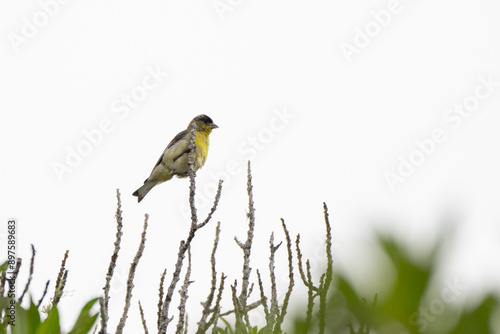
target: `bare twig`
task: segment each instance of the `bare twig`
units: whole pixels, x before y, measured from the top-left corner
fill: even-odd
[[[195,142],[196,124],[192,123],[190,134],[189,151],[188,159],[190,184],[189,199],[191,211],[191,225],[188,237],[185,242],[183,239],[180,243],[177,260],[170,284],[165,297],[160,314],[159,334],[165,334],[169,323],[172,321],[173,317],[169,318],[168,312],[175,288],[180,279],[180,275],[182,268],[185,254],[195,236],[196,232],[207,224],[216,208],[220,199],[222,184],[222,180],[219,181],[217,193],[215,197],[214,204],[209,214],[203,223],[197,224],[198,221],[195,204],[195,175],[194,168]]]
[[[44,291],[42,295],[42,296],[38,302],[37,306],[39,307],[43,301],[43,300],[47,293],[49,284],[50,282],[50,281],[49,279],[46,283]]]
[[[323,334],[325,329],[326,323],[326,301],[327,295],[330,285],[332,281],[333,273],[333,260],[331,248],[332,248],[332,243],[331,226],[330,226],[328,210],[326,203],[323,203],[324,214],[326,229],[326,244],[327,268],[326,272],[322,278],[319,290],[320,305],[318,314],[319,320],[319,333]]]
[[[214,243],[211,255],[211,270],[212,274],[211,283],[211,287],[208,295],[206,301],[201,303],[203,307],[202,315],[200,320],[198,323],[198,328],[196,333],[199,334],[205,333],[209,326],[206,326],[206,322],[208,317],[211,312],[210,308],[215,294],[216,288],[217,279],[216,264],[216,260],[215,256],[218,245],[220,233],[220,221],[217,224],[215,236]]]
[[[30,284],[31,283],[34,270],[34,260],[36,253],[35,249],[33,244],[31,244],[32,254],[30,264],[30,270],[28,280],[22,293],[22,294],[18,300],[18,303],[21,304],[25,295],[26,292],[28,291]]]
[[[188,157],[188,163],[189,171],[188,173],[190,181],[189,194],[189,201],[191,213],[191,218],[192,224],[196,225],[198,220],[197,219],[197,215],[195,203],[195,191],[196,187],[195,180],[195,173],[194,169],[195,157],[196,144],[195,140],[196,130],[197,127],[196,122],[193,122],[191,126],[190,133],[190,138],[188,148],[189,152]]]
[[[245,243],[240,242],[235,236],[235,241],[242,250],[244,256],[242,273],[243,271],[241,292],[238,298],[238,308],[235,306],[236,323],[242,322],[242,316],[245,316],[245,321],[248,328],[249,326],[247,312],[247,304],[249,281],[252,268],[250,266],[250,257],[255,225],[255,213],[252,190],[253,188],[252,183],[251,168],[250,161],[248,161],[247,184],[247,191],[249,198],[249,210],[248,214],[249,222],[249,226]],[[242,310],[242,312],[238,312],[238,310]]]
[[[297,234],[296,241],[296,247],[297,253],[298,265],[299,273],[304,285],[313,291],[317,291],[317,287],[313,286],[312,282],[308,281],[304,272],[302,261],[302,254],[300,248],[300,234]]]
[[[211,318],[209,322],[207,323],[206,327],[207,331],[208,329],[211,325],[213,325],[213,329],[212,333],[216,334],[216,328],[217,324],[220,314],[220,302],[221,302],[224,285],[225,280],[227,277],[222,272],[219,288],[213,313]]]
[[[121,207],[121,202],[120,193],[119,189],[116,190],[117,204],[117,208],[115,216],[117,222],[117,226],[116,239],[114,243],[114,249],[108,269],[106,276],[106,280],[104,288],[104,298],[99,300],[100,305],[101,309],[100,313],[101,321],[101,326],[99,334],[106,334],[107,330],[108,312],[109,297],[110,283],[115,269],[121,242],[122,232],[123,223]]]
[[[252,303],[247,305],[246,312],[252,311],[254,309],[262,305],[262,300],[260,299]],[[233,308],[232,310],[224,312],[225,313],[220,314],[221,318],[223,316],[226,316],[230,314],[235,313],[235,311]]]
[[[289,301],[292,291],[294,285],[293,262],[292,244],[290,236],[283,219],[281,219],[282,225],[285,235],[286,239],[288,256],[289,272],[289,284],[288,289],[285,296],[282,307],[277,319],[274,332],[277,333],[281,333],[281,326],[284,320],[286,313]]]
[[[157,328],[159,331],[160,327],[161,311],[162,310],[164,291],[164,282],[166,274],[166,269],[164,269],[164,271],[161,276],[159,287],[159,296],[158,309],[157,316],[158,314],[157,324]]]
[[[274,326],[275,320],[279,312],[279,308],[277,298],[277,293],[275,271],[275,254],[278,249],[282,244],[281,241],[278,245],[274,246],[274,233],[272,233],[269,242],[270,251],[269,264],[269,269],[271,284],[271,295],[270,312],[270,316],[268,324],[271,330]]]
[[[176,330],[176,334],[181,334],[183,331],[185,326],[186,308],[186,304],[188,297],[188,288],[192,281],[190,281],[191,269],[191,251],[189,246],[187,251],[188,257],[188,263],[186,272],[183,284],[179,291],[180,295],[180,300],[178,308],[179,312],[179,317]]]
[[[142,323],[145,333],[146,334],[148,334],[148,330],[146,322],[143,311],[140,301],[139,299],[138,304],[138,305],[140,313]]]
[[[310,329],[312,318],[312,314],[314,303],[314,291],[318,289],[312,284],[309,265],[309,261],[307,259],[307,278],[304,272],[302,261],[302,254],[300,248],[300,234],[297,234],[296,241],[296,249],[297,253],[298,265],[300,276],[304,285],[308,288],[308,300],[306,316],[306,322],[305,327]]]
[[[331,250],[332,248],[332,241],[331,228],[329,220],[328,209],[325,202],[323,205],[326,230],[326,242],[327,268],[326,272],[321,275],[319,284],[316,288],[312,282],[312,278],[310,264],[309,260],[306,261],[306,272],[304,272],[302,261],[302,254],[300,250],[300,235],[297,235],[296,242],[297,255],[299,271],[302,281],[308,289],[308,302],[305,327],[309,329],[312,321],[312,310],[314,306],[314,299],[319,296],[320,301],[319,310],[317,314],[319,322],[319,333],[323,334],[326,326],[326,300],[329,288],[333,278],[333,259]]]
[[[270,315],[267,303],[267,298],[265,295],[265,294],[261,277],[259,270],[257,269],[258,282],[259,286],[261,301],[261,305],[262,303],[264,311],[266,318],[266,323],[268,323],[267,319],[268,320],[270,316]]]
[[[237,296],[237,281],[235,281],[233,286],[232,284],[231,287],[231,293],[234,310],[235,318],[235,332],[238,333],[245,333],[247,332],[243,318],[244,309],[243,309]],[[231,313],[232,312],[226,313],[228,312],[221,314],[221,316]]]
[[[185,322],[184,320],[185,325],[184,327],[183,334],[187,334],[188,332],[188,315],[186,312],[185,318]]]
[[[143,231],[141,235],[141,239],[140,244],[129,270],[129,273],[127,281],[127,288],[125,300],[125,305],[123,311],[122,316],[119,322],[115,333],[120,334],[122,333],[128,316],[128,309],[129,311],[132,295],[132,291],[134,287],[133,281],[134,279],[136,269],[141,258],[145,247],[147,227],[148,225],[148,214],[145,214],[145,218],[143,227]]]

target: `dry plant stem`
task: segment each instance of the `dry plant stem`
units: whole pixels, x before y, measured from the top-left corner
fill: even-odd
[[[220,314],[220,302],[221,302],[224,285],[225,280],[227,277],[222,273],[218,292],[212,316],[209,322],[207,323],[206,327],[207,331],[208,329],[212,324],[213,326],[213,332],[214,334],[217,332],[216,328],[217,324]]]
[[[194,166],[196,143],[195,144],[196,127],[196,123],[193,123],[190,132],[190,139],[188,147],[189,154],[188,155],[189,179],[190,179],[189,204],[190,202],[191,217],[192,225],[197,225],[197,214],[195,204],[195,175]]]
[[[65,266],[67,258],[68,258],[69,250],[66,250],[64,257],[62,261],[59,273],[56,282],[54,296],[52,300],[52,306],[56,306],[58,303],[63,292],[67,277],[68,273],[68,270],[65,270]]]
[[[140,244],[132,263],[130,267],[127,282],[127,288],[125,300],[125,304],[120,322],[119,321],[115,334],[121,334],[125,325],[129,310],[132,296],[132,291],[134,287],[133,281],[134,279],[136,269],[141,258],[145,247],[146,239],[146,235],[149,215],[145,214],[144,224],[143,227],[143,231],[141,235],[141,239]]]
[[[313,291],[317,291],[317,288],[312,285],[312,282],[308,281],[304,272],[302,261],[302,254],[300,248],[300,234],[297,234],[296,241],[296,247],[297,253],[298,265],[299,273],[304,285],[309,289]]]
[[[232,299],[233,304],[234,308],[235,318],[235,332],[238,333],[245,333],[247,332],[245,323],[243,321],[243,314],[244,312],[239,300],[237,296],[237,281],[235,281],[234,285],[231,285]],[[221,316],[222,316],[226,314],[222,314]]]
[[[241,312],[236,312],[239,309],[243,311],[248,328],[249,326],[247,312],[247,304],[249,281],[251,272],[250,261],[251,250],[254,233],[255,223],[255,213],[252,189],[253,189],[251,171],[250,161],[248,161],[247,184],[247,191],[249,198],[249,210],[248,214],[249,222],[249,226],[247,234],[247,239],[245,243],[240,242],[235,236],[235,241],[242,250],[244,254],[243,267],[242,286],[238,301],[238,307],[237,309],[235,304],[235,313],[236,317],[237,323],[242,320],[237,318],[242,316]]]
[[[35,249],[33,244],[31,244],[32,254],[30,264],[30,268],[29,277],[24,289],[19,299],[18,298],[18,303],[21,304],[25,295],[29,288],[30,284],[31,283],[34,270],[34,260],[36,253]]]
[[[307,310],[306,323],[310,326],[312,322],[312,313],[314,305],[314,299],[315,299],[317,295],[317,293],[313,292],[319,290],[313,285],[312,281],[312,277],[310,267],[310,261],[308,260],[307,259],[306,264],[308,288],[308,303]]]
[[[268,325],[271,330],[274,326],[276,318],[279,312],[279,308],[277,298],[277,293],[275,271],[275,254],[281,244],[281,242],[276,246],[274,246],[274,233],[272,233],[270,239],[269,243],[270,251],[269,264],[269,268],[271,284],[271,295],[270,316]]]
[[[115,269],[121,242],[122,232],[123,223],[121,207],[121,201],[119,189],[116,190],[117,204],[117,208],[115,216],[117,223],[117,228],[116,239],[114,243],[114,249],[108,269],[106,276],[106,280],[104,288],[104,298],[99,300],[101,310],[100,312],[101,322],[101,326],[99,334],[106,334],[108,317],[109,292],[110,288],[110,283]]]
[[[188,332],[188,315],[186,312],[185,318],[185,322],[184,320],[185,325],[184,327],[183,334],[187,334]]]
[[[289,285],[280,311],[277,319],[274,332],[277,333],[281,333],[281,326],[284,320],[286,313],[289,301],[293,288],[294,284],[293,263],[293,259],[292,244],[290,236],[283,219],[281,219],[283,229],[285,234],[286,240],[288,257],[289,271]]]
[[[190,245],[192,240],[195,236],[196,231],[208,224],[212,215],[216,208],[220,199],[222,184],[222,180],[219,181],[217,193],[215,197],[214,204],[207,218],[203,223],[199,224],[198,223],[195,204],[195,175],[194,170],[195,136],[196,126],[194,122],[190,132],[189,152],[188,159],[189,170],[190,186],[189,199],[191,211],[191,225],[188,237],[185,241],[181,241],[179,247],[178,256],[171,282],[169,286],[163,303],[159,321],[160,323],[159,330],[159,334],[165,334],[169,323],[170,323],[173,318],[169,318],[168,313],[174,290],[179,280],[185,254]]]
[[[158,314],[157,323],[157,328],[159,331],[160,327],[161,311],[162,310],[164,291],[164,282],[166,274],[166,269],[164,269],[164,271],[161,276],[159,287],[159,296],[158,309],[157,316]]]
[[[140,313],[142,323],[145,333],[146,334],[148,334],[148,330],[146,322],[143,311],[140,301],[139,299],[138,304],[138,305]]]
[[[186,308],[186,304],[188,297],[188,288],[191,283],[190,279],[191,271],[191,248],[189,247],[187,252],[188,254],[188,263],[186,272],[183,284],[179,291],[180,295],[180,300],[178,308],[179,312],[179,317],[176,329],[176,334],[181,334],[183,331],[185,326]]]
[[[215,236],[214,243],[211,255],[211,270],[212,274],[211,283],[211,287],[208,295],[206,301],[201,303],[203,307],[202,315],[200,320],[198,323],[198,329],[196,333],[199,334],[205,333],[208,328],[206,325],[207,318],[211,312],[210,308],[216,291],[217,276],[216,267],[216,260],[215,256],[219,241],[220,231],[220,221],[217,224]]]
[[[43,301],[43,300],[47,293],[49,284],[50,282],[50,281],[49,279],[46,283],[43,294],[42,295],[42,296],[38,302],[37,307],[41,307],[40,306]]]
[[[302,261],[302,254],[300,248],[300,234],[297,234],[296,241],[296,246],[298,263],[299,273],[303,283],[308,289],[308,300],[306,316],[306,322],[305,327],[309,329],[311,324],[312,318],[312,313],[314,305],[314,292],[316,288],[312,283],[309,265],[309,261],[307,261],[307,278],[304,272]]]
[[[325,321],[326,315],[326,301],[327,295],[330,285],[332,281],[333,273],[332,243],[331,226],[329,221],[329,217],[328,210],[326,203],[323,203],[324,214],[326,229],[326,248],[327,264],[327,268],[326,272],[322,278],[319,290],[320,306],[318,314],[319,320],[319,333],[323,334],[326,325]]]
[[[261,305],[262,305],[262,301],[260,299],[248,305],[245,311],[248,312],[253,310]],[[219,315],[222,316],[220,317],[226,316],[230,314],[235,313],[235,312],[234,308],[233,310],[227,311]]]
[[[265,295],[265,294],[261,277],[259,270],[257,269],[258,282],[260,291],[261,302],[263,306],[265,315],[267,320],[269,317],[270,316],[268,307],[267,302],[267,298]]]

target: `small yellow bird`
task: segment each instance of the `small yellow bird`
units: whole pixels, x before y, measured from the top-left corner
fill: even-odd
[[[196,117],[191,121],[186,129],[176,135],[166,148],[153,169],[149,177],[144,181],[144,185],[135,191],[132,196],[138,196],[139,203],[153,187],[159,184],[169,180],[174,176],[184,178],[188,176],[189,168],[188,161],[191,124],[196,123],[195,142],[195,151],[194,155],[195,159],[193,168],[195,172],[203,166],[207,158],[209,142],[209,135],[213,129],[219,128],[207,115],[202,114]]]

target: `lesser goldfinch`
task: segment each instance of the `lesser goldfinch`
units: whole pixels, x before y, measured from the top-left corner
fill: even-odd
[[[139,203],[153,187],[159,184],[169,180],[174,176],[184,178],[188,176],[189,169],[188,160],[191,124],[196,123],[195,142],[195,150],[194,155],[195,159],[193,168],[195,172],[203,166],[207,158],[209,142],[209,134],[218,127],[207,115],[202,114],[194,118],[189,124],[187,128],[176,135],[163,152],[153,169],[149,177],[144,181],[144,185],[135,191],[132,196],[138,196]]]

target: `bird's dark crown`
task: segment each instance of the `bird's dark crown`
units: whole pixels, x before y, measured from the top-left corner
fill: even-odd
[[[205,122],[203,123],[209,124],[213,123],[212,119],[206,115],[204,114],[200,115],[199,115],[194,118],[193,121],[198,121]]]

